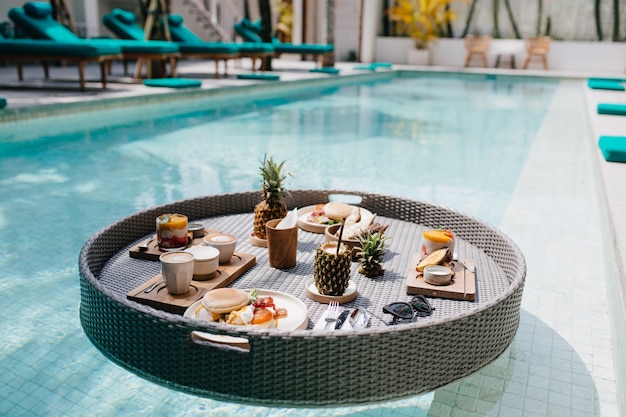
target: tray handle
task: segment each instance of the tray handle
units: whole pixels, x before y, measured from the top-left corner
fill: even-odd
[[[359,206],[362,202],[362,196],[354,194],[340,193],[334,193],[328,195],[328,202],[340,202],[348,204]]]
[[[250,348],[249,339],[242,337],[235,337],[231,336],[214,334],[198,331],[191,331],[191,341],[198,346],[214,348],[227,351],[234,351],[240,353],[250,353]]]

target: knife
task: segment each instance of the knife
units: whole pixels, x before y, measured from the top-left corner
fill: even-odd
[[[467,259],[464,261],[467,267],[465,268],[464,269],[464,287],[465,287],[465,275],[467,272],[468,271],[476,275],[476,268],[473,260],[471,259]],[[466,295],[466,291],[465,288],[464,289],[464,293],[465,292],[464,296]]]
[[[351,312],[350,310],[346,309],[339,315],[339,316],[336,321],[335,328],[336,329],[340,329],[343,325],[346,320],[349,316]]]
[[[465,299],[467,295],[466,284],[466,274],[467,270],[464,266],[463,268],[463,279],[464,293],[463,298]]]

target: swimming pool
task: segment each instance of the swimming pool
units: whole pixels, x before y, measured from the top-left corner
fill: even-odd
[[[185,395],[150,383],[112,364],[91,345],[82,332],[78,318],[79,287],[76,260],[82,244],[98,229],[130,213],[164,202],[202,195],[259,189],[258,166],[265,153],[288,161],[291,188],[338,188],[370,191],[429,201],[456,208],[498,226],[511,225],[511,208],[534,150],[548,123],[578,123],[571,140],[582,151],[587,127],[578,82],[565,80],[434,74],[394,76],[375,82],[277,92],[235,101],[225,98],[195,105],[193,110],[170,116],[140,109],[65,116],[12,130],[11,136],[0,142],[0,190],[4,198],[0,205],[0,222],[3,256],[0,288],[9,308],[2,308],[3,349],[0,360],[3,388],[0,413],[11,414],[81,415],[96,410],[103,414],[136,415],[245,414],[260,415],[288,415],[295,410],[229,404]],[[304,414],[412,415],[453,406],[442,392],[393,402],[332,410],[299,410]],[[493,402],[475,394],[476,401],[491,404],[491,409],[506,410],[506,388],[515,383],[508,377]],[[531,319],[536,330],[536,310],[523,317],[516,353],[526,352],[525,332]],[[559,113],[553,122],[548,121],[555,109],[568,109],[567,120]],[[593,166],[582,158],[575,168],[589,171]],[[491,367],[486,376],[477,373],[483,381],[494,378]],[[535,207],[527,207],[525,216],[530,216]],[[523,361],[510,361],[518,367]]]

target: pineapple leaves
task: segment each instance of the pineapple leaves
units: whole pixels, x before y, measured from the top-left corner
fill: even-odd
[[[359,272],[369,277],[375,277],[385,274],[382,265],[383,259],[385,255],[385,246],[386,242],[389,238],[378,232],[372,233],[367,232],[357,237],[360,244],[360,249],[357,255],[360,267]]]
[[[262,193],[263,197],[266,201],[274,201],[282,199],[285,195],[289,195],[288,191],[284,188],[284,183],[287,178],[293,174],[284,172],[286,161],[278,163],[270,156],[269,158],[265,155],[260,167]]]

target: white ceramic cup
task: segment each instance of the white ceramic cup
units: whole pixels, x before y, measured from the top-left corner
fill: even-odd
[[[163,277],[166,283],[167,290],[170,294],[177,295],[185,294],[189,289],[193,277],[195,262],[194,256],[192,253],[181,251],[169,252],[160,255],[160,259]]]
[[[237,243],[237,237],[231,234],[219,233],[211,234],[204,237],[203,240],[205,245],[216,248],[220,252],[219,259],[219,264],[225,264],[231,262],[232,257],[234,253]]]
[[[185,250],[185,252],[193,253],[195,259],[194,266],[193,278],[198,281],[207,280],[213,277],[213,274],[218,270],[219,264],[219,250],[213,247],[201,245],[197,246],[193,246]]]

